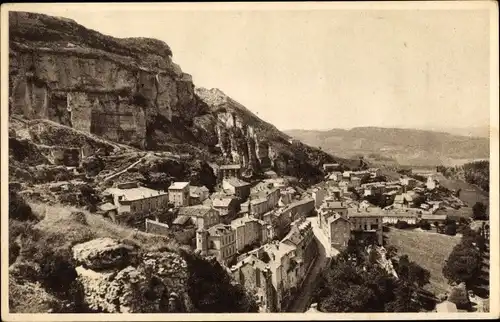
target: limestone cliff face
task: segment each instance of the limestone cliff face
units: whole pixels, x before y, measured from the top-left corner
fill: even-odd
[[[111,140],[144,146],[148,124],[159,114],[170,121],[173,115],[183,114],[183,107],[190,106],[194,98],[194,88],[190,76],[182,72],[179,66],[172,62],[170,49],[164,43],[147,39],[114,39],[86,29],[74,22],[38,14],[11,12],[10,17],[10,91],[11,113],[22,114],[29,118],[46,118],[82,130],[97,134]]]
[[[280,174],[302,177],[321,177],[318,167],[321,163],[334,161],[330,155],[301,144],[292,146],[287,136],[217,89],[195,88],[191,77],[172,61],[172,53],[168,45],[161,41],[143,38],[132,38],[118,39],[85,28],[72,20],[25,12],[11,12],[9,16],[10,53],[9,106],[11,114],[19,114],[27,118],[39,118],[48,119],[76,129],[95,134],[112,141],[128,144],[142,149],[170,151],[176,153],[188,153],[198,159],[213,162],[230,162],[239,163],[250,172],[272,168]]]

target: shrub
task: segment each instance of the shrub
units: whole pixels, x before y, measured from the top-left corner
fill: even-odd
[[[424,230],[430,230],[431,228],[431,224],[426,220],[421,220],[419,223],[419,227]]]
[[[486,206],[482,203],[480,202],[476,202],[473,207],[472,209],[473,213],[473,216],[474,220],[487,220],[488,218]]]
[[[195,238],[196,234],[194,227],[193,229],[188,229],[174,233],[174,237],[177,242],[182,245],[194,246],[195,248],[196,244]]]
[[[470,308],[470,303],[467,292],[465,283],[462,283],[457,286],[452,288],[452,289],[448,298],[449,301],[455,304],[456,304],[457,309],[464,309],[466,310]]]
[[[97,205],[100,201],[100,199],[95,189],[86,183],[85,185],[81,185],[79,188],[81,195],[82,206],[83,205],[85,205],[91,212],[95,212],[97,209]]]
[[[20,245],[18,242],[18,238],[25,236],[34,236],[33,229],[33,223],[28,221],[20,221],[12,219],[9,219],[9,235],[8,233],[9,239],[9,265],[12,265],[16,260],[20,253],[21,249]]]
[[[105,164],[103,160],[98,156],[94,156],[88,158],[82,162],[82,167],[85,171],[86,174],[90,176],[95,176],[105,168]]]
[[[445,226],[444,233],[447,235],[453,236],[456,235],[457,231],[457,226],[453,224],[448,224]]]
[[[37,219],[33,212],[31,208],[21,196],[15,191],[9,189],[9,218],[21,221],[34,221]]]
[[[199,256],[183,252],[183,256],[187,263],[189,273],[188,282],[188,296],[192,299],[194,307],[200,312],[220,313],[227,312],[241,313],[246,312],[258,312],[258,307],[253,296],[252,296],[239,284],[233,284],[231,278],[224,268],[216,261],[208,261],[203,259]]]
[[[87,225],[86,214],[80,211],[74,211],[69,215],[69,219],[82,224],[85,225]]]
[[[405,229],[409,228],[409,224],[405,221],[401,221],[399,219],[395,225],[396,228],[401,229]]]

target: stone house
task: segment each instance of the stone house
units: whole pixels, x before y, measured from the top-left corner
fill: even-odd
[[[265,244],[269,239],[268,232],[267,223],[263,221],[253,217],[246,214],[244,217],[236,219],[231,222],[231,228],[235,231],[236,241],[236,251],[239,252],[243,250],[247,246],[254,244]]]
[[[231,178],[227,178],[223,179],[222,188],[227,191],[239,198],[242,201],[247,199],[250,194],[250,184],[242,180],[235,177],[229,177]]]
[[[300,283],[306,275],[307,270],[316,258],[317,252],[316,244],[313,243],[314,235],[312,229],[312,224],[303,217],[302,217],[292,222],[290,232],[283,238],[282,243],[287,244],[296,248],[295,259],[298,265],[298,279]]]
[[[178,217],[174,220],[173,224],[180,224],[186,220],[183,218],[189,218],[194,225],[198,228],[203,228],[207,229],[215,225],[220,223],[220,216],[218,211],[211,207],[199,205],[195,205],[197,206],[180,207],[178,211]]]
[[[326,189],[320,187],[318,188],[313,189],[312,196],[312,197],[315,201],[315,207],[318,208],[323,202],[327,195],[327,193]]]
[[[263,246],[263,251],[267,253],[270,260],[268,263],[271,269],[273,285],[276,291],[276,308],[278,312],[282,311],[293,298],[294,292],[297,288],[299,283],[299,266],[296,260],[295,255],[296,248],[293,246],[275,241],[276,242],[269,243]]]
[[[239,211],[240,205],[237,198],[229,196],[222,197],[216,197],[211,201],[212,207],[219,211],[220,217],[222,223],[229,224],[234,218],[235,220]]]
[[[102,215],[103,217],[111,219],[114,222],[116,222],[117,217],[118,213],[117,207],[113,204],[109,202],[107,202],[98,206],[98,213]]]
[[[277,312],[276,307],[276,291],[273,285],[273,279],[270,266],[254,255],[250,255],[237,263],[237,264],[231,267],[231,274],[234,280],[236,281],[247,289],[254,292],[257,298],[256,300],[260,313],[266,313]]]
[[[326,211],[338,213],[340,215],[347,218],[348,213],[348,209],[346,203],[343,201],[339,201],[331,197],[327,197],[324,201],[320,208],[320,211]]]
[[[415,225],[418,221],[418,215],[412,212],[400,212],[386,211],[383,218],[383,224],[387,224],[392,225],[396,224],[399,221],[403,221],[407,222],[409,225]]]
[[[168,236],[169,235],[171,231],[170,227],[166,224],[155,220],[146,219],[145,222],[145,229],[147,233],[149,233]]]
[[[349,185],[350,187],[350,182],[346,180],[341,180],[338,184],[339,189],[341,190],[343,194],[346,194],[348,191]]]
[[[219,180],[232,177],[241,178],[242,172],[242,168],[240,164],[229,164],[225,165],[221,165],[218,169],[218,176]]]
[[[119,184],[115,187],[106,189],[105,194],[109,195],[113,201],[114,206],[116,207],[118,216],[127,213],[132,214],[156,210],[168,207],[168,194],[163,191],[156,190],[141,186],[136,182],[129,182],[127,183]]]
[[[446,214],[441,215],[431,214],[423,214],[420,216],[420,220],[425,220],[432,224],[435,222],[436,222],[442,225],[443,224],[447,221],[448,217]]]
[[[370,208],[363,210],[357,209],[357,211],[349,212],[348,219],[351,224],[351,237],[358,240],[364,240],[368,237],[370,239],[380,246],[383,245],[383,221],[384,213],[380,210],[375,209],[377,208]]]
[[[222,264],[227,266],[236,254],[236,241],[235,232],[230,225],[218,224],[206,229],[202,228],[197,230],[196,235],[196,250],[199,251],[202,256],[213,256]]]
[[[359,176],[351,175],[350,182],[349,186],[355,188],[357,188],[361,186],[361,180],[362,180]]]
[[[327,180],[332,184],[336,184],[334,183],[341,181],[343,178],[343,173],[338,171],[335,171],[333,172],[327,176]]]
[[[399,194],[395,196],[394,203],[393,202],[394,208],[413,208],[414,206],[414,199],[412,194],[406,193],[402,193],[404,194]]]
[[[276,208],[279,204],[281,193],[279,188],[272,188],[270,189],[265,189],[255,192],[251,194],[249,199],[241,205],[242,209],[249,212],[249,214],[253,215],[258,218],[262,218],[262,215]]]
[[[326,172],[331,172],[336,170],[339,169],[340,165],[339,163],[326,163],[324,164],[323,165],[323,170]]]
[[[203,203],[209,196],[210,194],[209,189],[204,186],[199,187],[197,186],[190,186],[190,205],[195,205]]]
[[[401,178],[400,179],[400,184],[407,189],[412,189],[416,187],[417,183],[417,181],[413,178],[405,176]]]
[[[169,197],[169,202],[173,204],[176,207],[189,206],[190,202],[189,198],[190,196],[190,183],[188,182],[173,182],[168,189]]]
[[[319,226],[327,238],[329,242],[331,247],[338,250],[342,250],[346,248],[351,237],[351,222],[347,219],[347,215],[343,216],[333,210],[329,209],[323,209],[318,213],[319,219]]]

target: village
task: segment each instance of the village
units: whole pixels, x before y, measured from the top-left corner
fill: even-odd
[[[410,175],[401,175],[399,180],[388,181],[378,168],[355,171],[338,171],[342,167],[336,163],[322,165],[326,175],[323,181],[307,189],[302,189],[271,171],[265,172],[265,178],[254,181],[247,179],[240,164],[228,164],[213,167],[218,183],[214,192],[203,186],[194,186],[187,182],[174,182],[163,190],[157,190],[145,187],[137,182],[118,183],[104,191],[103,201],[98,208],[98,213],[115,222],[140,213],[169,213],[167,217],[146,218],[141,226],[145,232],[162,235],[194,231],[190,245],[192,250],[203,256],[218,261],[236,281],[255,292],[260,312],[304,311],[311,303],[304,293],[311,292],[312,282],[328,259],[346,248],[350,240],[356,240],[368,245],[384,246],[383,232],[384,226],[411,227],[433,226],[436,232],[445,233],[450,225],[447,214],[443,210],[464,204],[452,194],[439,193],[440,187],[432,171],[412,173],[418,178],[426,178],[425,182],[417,180]]]

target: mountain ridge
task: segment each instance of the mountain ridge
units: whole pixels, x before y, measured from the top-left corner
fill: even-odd
[[[325,151],[346,157],[352,157],[356,155],[372,156],[381,160],[388,158],[402,165],[415,165],[422,166],[449,165],[476,159],[489,158],[489,138],[462,136],[444,132],[419,129],[373,127],[356,127],[349,129],[314,130],[286,130],[285,133],[310,145],[320,147]]]

